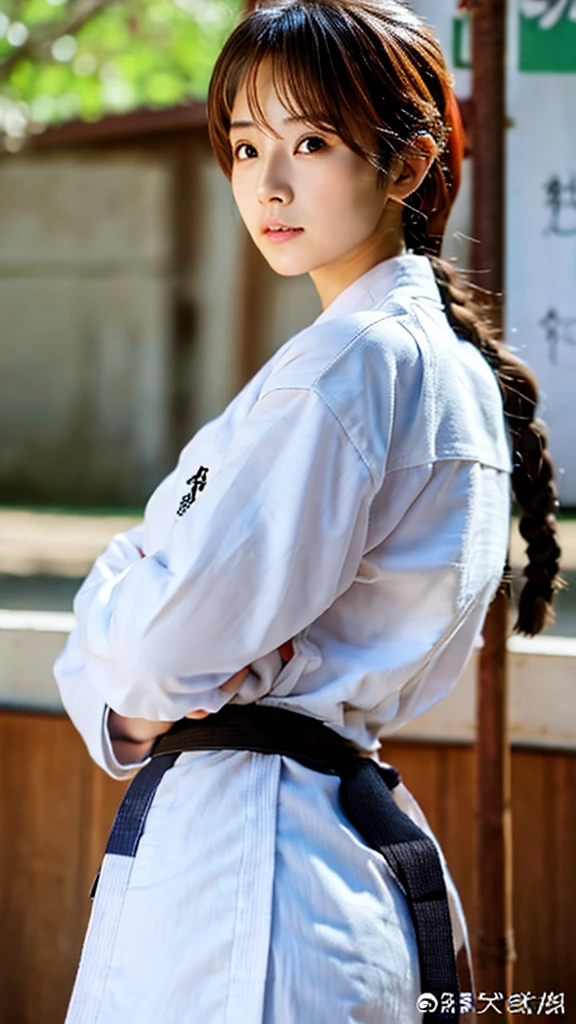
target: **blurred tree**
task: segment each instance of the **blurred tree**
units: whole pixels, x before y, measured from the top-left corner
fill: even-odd
[[[106,112],[123,112],[139,107],[171,106],[188,98],[205,96],[212,67],[219,50],[242,8],[242,0],[0,0],[0,125],[9,149],[15,149],[27,133],[42,130],[46,124],[75,118],[96,119]]]

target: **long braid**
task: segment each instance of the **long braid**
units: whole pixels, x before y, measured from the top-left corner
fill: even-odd
[[[555,512],[558,503],[552,461],[547,450],[546,434],[543,422],[534,418],[538,397],[536,381],[529,368],[502,343],[497,340],[480,303],[476,300],[473,287],[459,275],[450,264],[436,256],[428,254],[450,324],[458,335],[475,345],[493,369],[502,391],[504,411],[507,419],[512,442],[513,458],[512,487],[516,501],[523,511],[519,525],[521,535],[527,542],[528,563],[524,571],[526,581],[520,596],[518,617],[514,627],[515,632],[533,636],[554,619],[552,604],[555,591],[563,585],[559,577],[560,548],[557,540]]]
[[[434,271],[449,322],[458,335],[474,344],[492,368],[499,383],[511,439],[513,460],[512,489],[522,513],[519,525],[521,535],[527,542],[528,563],[524,571],[526,581],[520,595],[518,617],[513,630],[533,636],[554,619],[553,606],[554,593],[564,585],[559,575],[560,550],[554,513],[558,504],[553,465],[548,452],[545,425],[534,417],[539,396],[536,381],[529,368],[498,339],[487,314],[487,303],[477,301],[478,291],[439,256],[448,212],[458,189],[461,162],[464,152],[464,135],[446,65],[420,53],[412,56],[425,78],[430,97],[443,126],[443,137],[433,114],[423,116],[413,137],[426,133],[437,143],[437,155],[420,186],[405,202],[403,220],[406,245],[415,252],[427,255]]]

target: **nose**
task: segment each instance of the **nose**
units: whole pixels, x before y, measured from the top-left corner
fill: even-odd
[[[257,198],[264,205],[276,202],[282,205],[288,205],[293,200],[293,192],[289,177],[289,171],[281,153],[271,153],[263,162],[261,173],[257,188]]]

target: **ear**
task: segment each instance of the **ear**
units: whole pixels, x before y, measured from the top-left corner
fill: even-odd
[[[402,202],[411,194],[417,190],[424,179],[437,155],[438,151],[436,144],[430,135],[423,135],[418,137],[404,156],[398,156],[393,163],[388,178],[388,197]]]

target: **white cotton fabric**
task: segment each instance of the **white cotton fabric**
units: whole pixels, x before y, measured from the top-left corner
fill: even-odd
[[[499,389],[491,370],[473,346],[456,338],[447,322],[428,259],[408,253],[379,264],[345,290],[311,326],[286,343],[217,419],[206,425],[183,450],[176,468],[151,497],[142,526],[116,538],[97,562],[75,600],[76,628],[55,669],[65,705],[95,760],[117,779],[133,774],[136,766],[118,765],[105,727],[108,706],[127,716],[174,720],[195,709],[218,710],[228,699],[217,687],[248,663],[253,668],[233,702],[281,706],[317,717],[371,753],[387,735],[440,699],[457,682],[504,567],[508,535],[510,455]],[[182,755],[160,783],[131,874],[107,968],[94,991],[89,933],[68,1024],[200,1020],[209,1024],[309,1024],[417,1020],[418,969],[413,932],[402,895],[379,854],[370,850],[343,816],[338,799],[339,780],[313,772],[285,758],[225,752]],[[95,935],[107,916],[106,863],[90,930]],[[206,484],[181,516],[176,513],[200,467],[207,469]],[[295,656],[283,668],[276,647],[294,637]],[[403,786],[398,796],[417,818],[420,810]],[[451,886],[458,945],[464,928]]]

